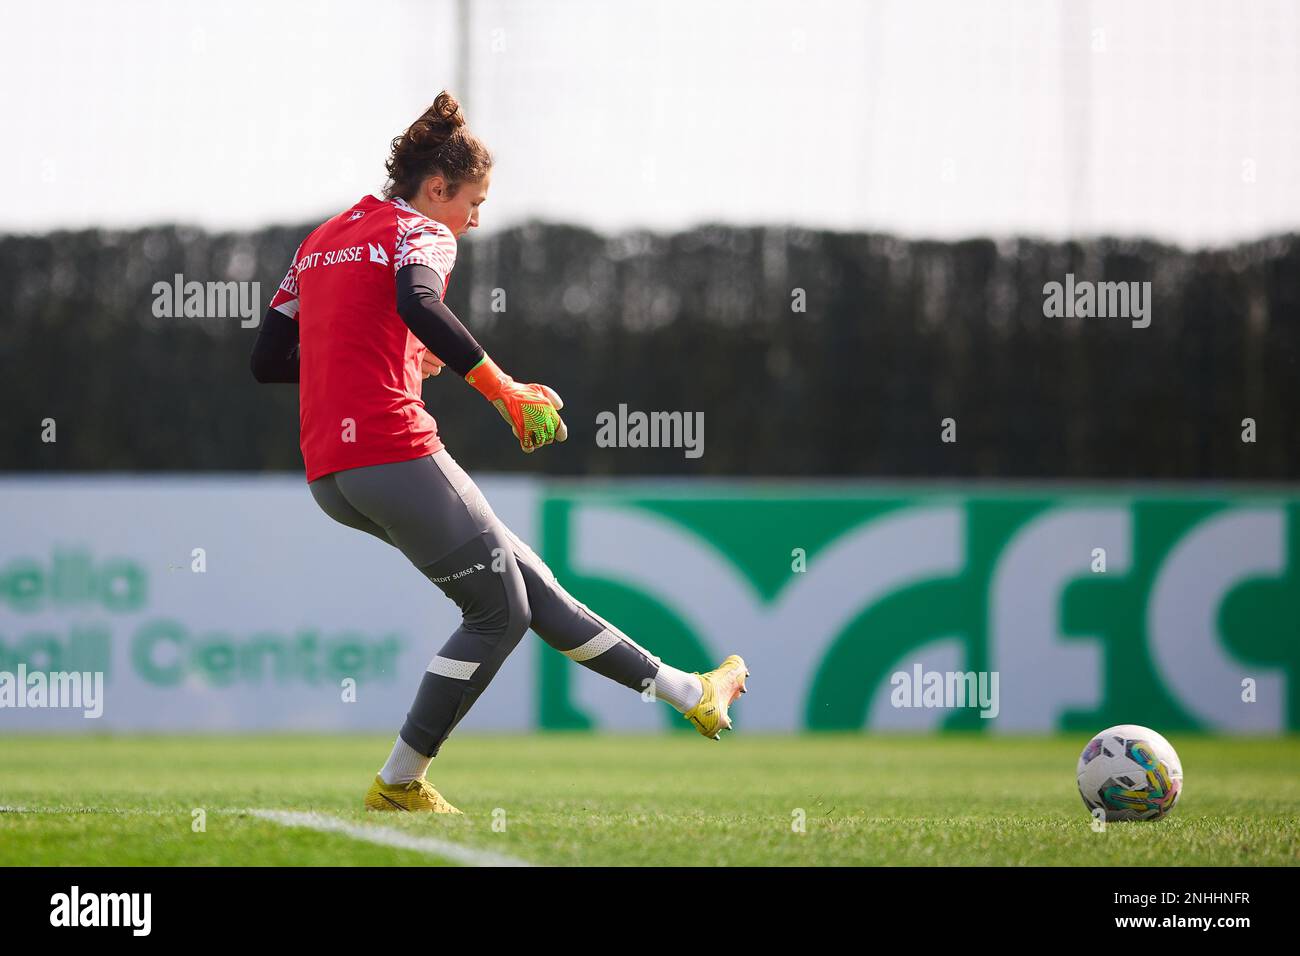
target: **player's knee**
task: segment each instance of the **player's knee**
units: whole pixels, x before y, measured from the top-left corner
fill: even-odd
[[[460,602],[463,616],[463,626],[467,631],[485,636],[495,641],[517,642],[531,625],[532,614],[526,591],[517,577],[506,574],[499,581],[483,580],[486,587],[477,589],[472,598]]]
[[[512,552],[507,551],[505,560],[498,574],[502,595],[502,607],[506,620],[504,628],[511,639],[517,640],[531,627],[532,611],[527,587],[520,563],[516,561]]]
[[[509,619],[508,630],[511,637],[517,641],[530,628],[532,619],[532,610],[526,590],[521,584],[517,587],[506,587],[509,594],[507,611]]]

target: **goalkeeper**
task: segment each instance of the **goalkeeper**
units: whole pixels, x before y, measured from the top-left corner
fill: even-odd
[[[497,518],[479,489],[445,449],[421,398],[421,380],[449,367],[490,401],[509,425],[525,454],[567,438],[560,397],[546,385],[519,383],[498,367],[443,301],[461,237],[476,226],[490,185],[491,155],[467,128],[456,99],[444,90],[426,112],[393,142],[384,199],[369,196],[314,229],[303,241],[266,313],[251,356],[252,373],[259,382],[299,383],[300,441],[310,492],[327,516],[396,547],[459,607],[462,622],[429,663],[391,752],[364,799],[367,809],[458,813],[425,778],[430,762],[529,628],[569,658],[640,693],[649,687],[713,740],[732,725],[727,709],[745,689],[746,664],[734,654],[709,673],[688,673],[672,668],[570,595],[533,551]]]

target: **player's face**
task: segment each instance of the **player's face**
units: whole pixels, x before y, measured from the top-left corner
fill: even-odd
[[[479,225],[479,208],[486,200],[490,183],[490,171],[480,180],[472,182],[462,182],[450,197],[441,176],[432,177],[427,186],[431,209],[431,217],[447,226],[458,238]]]

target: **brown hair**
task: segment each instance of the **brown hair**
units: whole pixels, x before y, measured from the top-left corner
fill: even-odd
[[[392,140],[390,157],[385,165],[390,179],[383,192],[386,199],[397,197],[410,200],[427,177],[439,173],[448,181],[452,195],[462,182],[479,180],[490,170],[493,160],[485,145],[466,128],[466,120],[455,97],[445,90],[438,94],[433,104],[401,135]]]

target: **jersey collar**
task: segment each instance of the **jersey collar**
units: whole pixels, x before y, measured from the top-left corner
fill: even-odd
[[[429,218],[421,213],[412,206],[403,197],[395,197],[389,201],[399,208],[416,216],[423,218]]]

